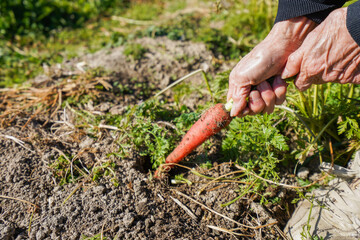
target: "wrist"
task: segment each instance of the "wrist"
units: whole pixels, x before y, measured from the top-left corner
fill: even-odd
[[[283,46],[292,48],[296,49],[301,46],[302,43],[306,37],[317,25],[314,21],[302,16],[279,22],[274,25],[268,36],[273,42],[275,37],[277,39],[274,41],[279,41]]]

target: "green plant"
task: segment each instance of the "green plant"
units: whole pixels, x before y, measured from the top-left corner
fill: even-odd
[[[358,88],[353,85],[328,84],[324,85],[315,85],[305,92],[298,92],[291,91],[287,98],[291,107],[298,111],[297,118],[306,127],[302,137],[301,149],[295,153],[302,164],[310,152],[314,151],[322,161],[322,151],[330,151],[329,147],[329,141],[338,143],[342,142],[341,146],[347,146],[343,143],[348,143],[347,151],[340,150],[336,152],[335,160],[346,152],[352,152],[360,147],[358,143],[359,137],[358,125],[359,125],[358,117],[358,112],[360,105],[358,100],[359,92]],[[295,112],[288,108],[286,109],[295,114]],[[332,144],[337,146],[339,144]]]
[[[301,233],[301,239],[304,240],[309,240],[307,239],[314,240],[323,240],[324,238],[317,235],[315,235],[310,232],[311,228],[311,227],[310,223],[312,210],[314,205],[313,200],[314,199],[309,199],[307,198],[311,205],[310,206],[309,213],[306,225],[303,226],[303,231]]]
[[[172,135],[170,131],[160,126],[156,123],[151,122],[147,119],[137,119],[133,125],[132,125],[129,133],[129,137],[141,156],[149,156],[151,160],[153,169],[155,168],[165,161],[165,158],[170,151],[172,147],[175,143],[175,139]]]
[[[135,43],[128,43],[125,47],[124,51],[124,55],[128,56],[126,57],[131,57],[135,60],[139,60],[143,58],[144,54],[148,51],[147,48],[143,47],[141,44]]]
[[[259,169],[259,175],[265,178],[277,180],[278,176],[276,169],[277,165],[281,160],[284,151],[288,151],[287,139],[274,124],[281,120],[281,115],[274,113],[272,114],[267,114],[234,119],[230,124],[225,138],[222,144],[222,150],[225,159],[236,161],[239,164],[249,169]]]
[[[83,236],[85,235],[81,236],[81,240],[106,240],[109,238],[101,236],[104,234],[100,233],[98,234],[97,234],[91,237]]]
[[[129,10],[126,12],[125,16],[132,19],[143,20],[151,20],[157,17],[162,12],[163,8],[160,4],[155,4],[152,2],[148,3],[142,3],[140,4],[136,3],[132,3]]]
[[[154,169],[164,162],[167,155],[171,150],[176,141],[179,137],[179,133],[172,127],[168,128],[166,122],[171,120],[178,116],[178,112],[162,107],[160,103],[156,100],[148,100],[136,106],[127,113],[128,120],[126,136],[127,134],[127,143],[134,147],[138,151],[141,156],[148,156],[150,159]]]
[[[72,157],[68,155],[62,155],[57,158],[55,162],[50,165],[50,167],[53,171],[54,177],[60,180],[59,184],[60,186],[66,184],[71,183],[75,183],[78,177],[82,175],[78,168],[75,168],[76,165],[79,164],[79,161],[75,161],[73,162],[71,161]]]
[[[1,1],[0,6],[0,35],[8,38],[12,38],[16,35],[32,34],[35,38],[36,34],[40,33],[44,33],[48,34],[50,31],[65,27],[79,27],[83,25],[86,20],[93,18],[116,6],[121,8],[128,7],[129,1],[125,0],[107,0],[103,1],[97,0],[86,1],[80,0],[71,1],[67,0],[56,0],[52,1],[38,0],[29,0],[25,1],[17,0],[12,1]]]
[[[114,185],[116,187],[119,185],[118,180],[116,177],[115,171],[116,165],[114,162],[109,161],[104,163],[99,166],[94,166],[92,169],[92,179],[93,181],[97,181],[101,178],[106,177],[110,177],[110,180]]]

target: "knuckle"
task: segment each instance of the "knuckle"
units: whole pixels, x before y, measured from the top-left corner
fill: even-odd
[[[293,54],[291,54],[288,58],[288,62],[294,62],[296,60],[296,56],[294,52]]]
[[[248,81],[250,85],[254,86],[258,84],[258,81],[254,80],[255,79],[251,79]]]
[[[229,75],[229,79],[232,80],[236,79],[236,69],[235,68],[233,69],[232,70]]]

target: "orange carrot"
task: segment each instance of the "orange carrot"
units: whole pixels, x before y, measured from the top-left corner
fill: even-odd
[[[180,143],[166,159],[166,166],[160,166],[155,173],[155,178],[161,178],[163,172],[167,172],[175,165],[171,165],[171,163],[178,163],[189,154],[196,148],[213,135],[219,132],[223,128],[227,126],[231,122],[232,118],[229,113],[225,108],[225,105],[219,103],[214,106],[205,112],[201,117],[190,129],[185,135]]]

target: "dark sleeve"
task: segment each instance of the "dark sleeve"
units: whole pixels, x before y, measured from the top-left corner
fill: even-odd
[[[278,12],[276,18],[275,23],[281,21],[287,20],[294,17],[305,16],[317,23],[321,22],[334,10],[343,6],[346,0],[279,0]]]
[[[347,12],[347,20],[346,25],[347,23],[347,28],[352,37],[357,43],[360,47],[360,1],[357,1],[349,6]]]

